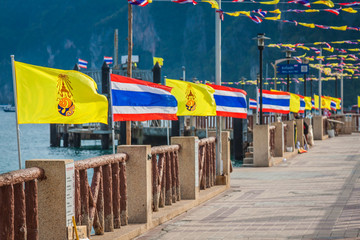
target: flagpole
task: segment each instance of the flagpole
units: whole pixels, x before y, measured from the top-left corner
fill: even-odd
[[[112,92],[112,84],[111,79],[112,69],[110,68],[109,74],[110,76],[108,77],[109,81],[109,88],[110,102],[110,106],[111,120],[112,136],[112,144],[113,154],[115,154],[115,131],[114,124],[113,109],[112,105],[113,106]]]
[[[167,130],[167,145],[170,145],[169,132],[169,124],[170,120],[166,120]]]
[[[341,87],[340,85],[341,91],[340,89],[341,93],[341,114],[345,114],[343,112],[344,104],[343,99],[344,101],[343,96],[343,92],[344,94],[343,87],[343,58],[341,58],[341,81],[340,83]]]
[[[319,57],[320,55],[319,62],[319,80],[318,78],[319,84],[319,113],[320,117],[322,115],[321,110],[322,112],[321,108],[321,104],[322,88],[321,72],[322,58],[321,59],[322,55],[322,48],[320,48],[320,53]]]
[[[16,78],[14,62],[14,55],[11,55],[12,74],[13,78],[13,86],[15,107],[16,111],[15,110],[16,127],[17,139],[18,155],[19,169],[23,168],[22,167],[21,160],[21,156],[20,139],[19,131],[18,116],[17,98],[17,93]]]
[[[221,20],[219,16],[215,13],[215,61],[216,65],[215,67],[216,83],[217,85],[221,85]],[[217,125],[216,132],[217,146],[216,157],[216,175],[221,175],[221,150],[222,146],[221,139],[221,134],[222,120],[220,116],[216,116],[216,127]],[[218,0],[218,4],[220,10],[221,8],[221,0]]]
[[[132,24],[133,18],[132,5],[128,3],[128,53],[127,72],[127,77],[132,77],[132,59],[133,41],[133,37]],[[126,121],[126,143],[127,145],[131,145],[131,121]]]

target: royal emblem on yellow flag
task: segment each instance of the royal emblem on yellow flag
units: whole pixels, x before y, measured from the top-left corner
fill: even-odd
[[[98,122],[107,124],[108,114],[108,102],[106,97],[97,93],[97,86],[94,80],[88,76],[78,71],[70,70],[62,70],[43,67],[27,64],[15,61],[18,121],[19,124],[32,123],[53,123],[76,124],[81,124],[85,123]]]
[[[178,107],[177,116],[216,116],[216,107],[215,100],[213,95],[215,91],[212,87],[202,84],[197,84],[178,80],[166,79],[166,85],[172,88],[171,94],[175,97],[178,103]]]

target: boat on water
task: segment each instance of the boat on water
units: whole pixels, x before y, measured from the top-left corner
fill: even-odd
[[[16,110],[15,106],[8,105],[8,106],[3,107],[4,112],[15,112]]]

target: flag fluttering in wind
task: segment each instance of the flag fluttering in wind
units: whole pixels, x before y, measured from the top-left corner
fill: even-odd
[[[194,0],[172,0],[172,2],[183,4],[188,3],[193,3],[191,4],[195,5],[198,3]]]
[[[144,0],[128,0],[128,3],[134,5],[140,6],[143,7],[147,5],[148,5],[149,1],[150,2],[152,1]]]
[[[313,107],[311,99],[311,97],[304,97],[305,106],[305,110],[311,110]]]
[[[358,98],[358,108],[360,108],[360,96],[356,97]]]
[[[178,80],[166,79],[166,86],[172,87],[171,94],[174,95],[178,103],[178,107],[177,116],[216,116],[216,105],[215,100],[213,95],[215,91],[212,87],[202,84],[197,84]]]
[[[119,75],[111,74],[111,83],[112,105],[113,115],[114,121],[135,121],[158,120],[177,120],[176,111],[177,113],[177,102],[175,98],[171,93],[171,88],[169,87],[141,80],[134,79]]]
[[[256,109],[257,108],[257,104],[256,100],[249,98],[249,109]]]
[[[162,58],[157,57],[153,57],[153,65],[156,65],[156,63],[159,63],[159,66],[163,66],[164,59]]]
[[[331,102],[330,107],[332,111],[336,111],[337,110],[336,103],[335,101],[331,100]]]
[[[78,64],[79,68],[82,68],[87,69],[87,66],[88,62],[84,60],[79,58],[78,60]]]
[[[243,90],[239,89],[216,85],[207,83],[207,85],[211,87],[215,90],[214,97],[216,104],[216,112],[217,116],[221,116],[237,118],[247,118],[247,106],[246,97],[247,93]]]
[[[111,57],[104,56],[104,62],[109,65],[109,64],[113,64],[113,58]]]
[[[64,70],[42,67],[23,63],[15,61],[18,120],[19,124],[34,123],[48,123],[79,124],[97,122],[107,124],[108,114],[108,102],[105,96],[98,94],[96,82],[88,76],[78,71],[72,70]]]
[[[290,112],[290,94],[286,92],[276,91],[263,90],[262,97],[263,108],[263,112],[269,112],[287,114]]]

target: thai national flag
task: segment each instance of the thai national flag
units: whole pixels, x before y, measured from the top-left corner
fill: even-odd
[[[304,113],[306,104],[305,103],[304,96],[300,95],[298,95],[300,98],[300,108],[299,113]]]
[[[146,6],[149,2],[146,0],[128,0],[128,4],[129,3],[133,5],[141,6],[142,7]]]
[[[215,90],[214,97],[216,105],[216,112],[217,116],[231,117],[236,118],[247,118],[247,106],[246,97],[247,93],[243,90],[234,88],[211,84],[205,84],[209,86]]]
[[[328,26],[321,25],[315,24],[316,27],[323,29],[330,29],[330,27]]]
[[[331,105],[330,106],[331,110],[336,111],[337,110],[336,106],[336,102],[332,100],[331,101]]]
[[[88,62],[84,60],[79,58],[78,60],[78,64],[79,68],[83,68],[87,69],[87,66]]]
[[[251,11],[258,14],[262,17],[266,17],[265,16],[267,13],[267,11],[262,11],[262,9],[258,9]]]
[[[349,7],[352,6],[356,6],[360,5],[360,2],[352,2],[348,3],[337,3],[340,5]]]
[[[341,8],[339,9],[325,9],[323,10],[331,13],[332,13],[336,15],[339,15]]]
[[[258,24],[262,22],[263,20],[258,17],[254,15],[247,16],[250,18],[250,19],[256,23],[258,23]]]
[[[249,109],[256,109],[257,108],[257,104],[256,100],[249,98]]]
[[[177,100],[171,93],[171,87],[165,86],[150,82],[134,79],[119,75],[111,74],[112,113],[114,121],[135,121],[158,120],[177,120]]]
[[[193,3],[191,4],[195,5],[198,3],[194,0],[172,0],[172,2],[184,4],[187,3]]]
[[[311,3],[307,0],[291,0],[293,1],[288,1],[288,3],[298,3],[303,5],[307,7],[311,7],[310,4]]]
[[[263,112],[269,112],[287,114],[290,112],[290,94],[286,92],[276,91],[263,90],[262,93],[262,98]]]
[[[111,57],[104,56],[104,62],[109,65],[110,64],[114,63],[113,62],[113,58]]]
[[[317,110],[319,109],[315,107],[315,103],[313,98],[311,101],[312,105],[312,108]]]

